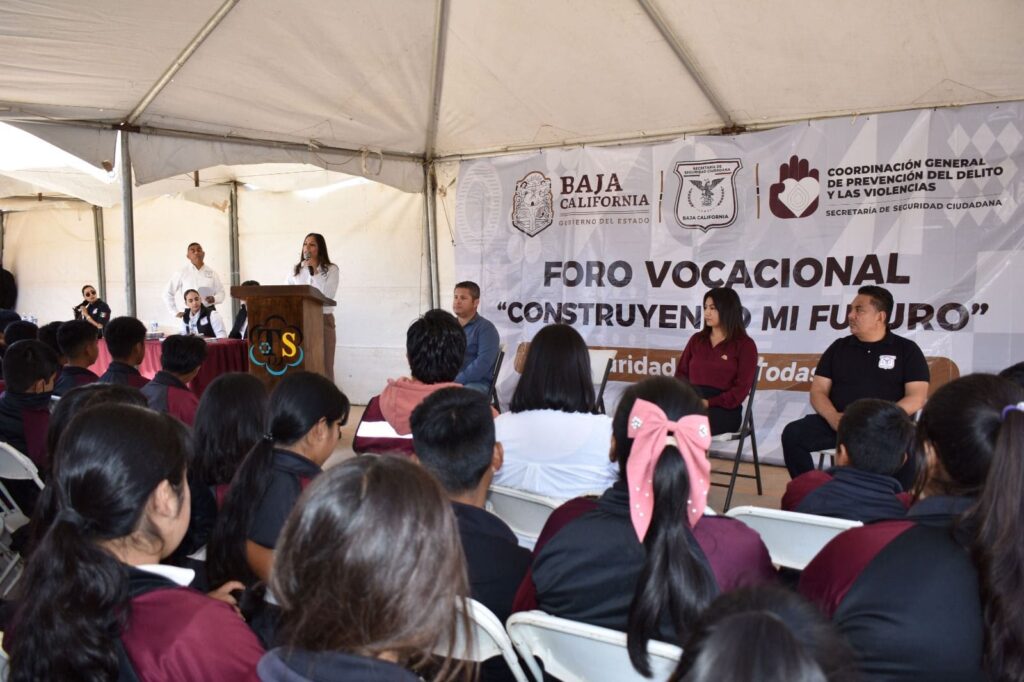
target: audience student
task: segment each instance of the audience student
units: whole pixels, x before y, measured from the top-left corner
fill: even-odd
[[[829,542],[801,575],[800,590],[820,606],[856,650],[862,671],[869,679],[904,680],[1024,680],[1024,620],[1020,606],[1024,601],[1024,518],[1020,505],[1024,495],[1024,389],[1006,379],[976,373],[950,382],[934,392],[924,409],[917,426],[917,444],[925,459],[918,500],[903,520],[884,521],[846,531]]]
[[[242,339],[246,338],[248,322],[247,315],[247,305],[245,300],[241,300],[240,308],[234,319],[232,328],[228,334],[228,338],[235,339]],[[242,282],[241,286],[260,286],[259,282],[255,280],[247,280]]]
[[[186,306],[182,316],[180,334],[200,335],[207,338],[226,338],[227,334],[222,320],[218,312],[211,307],[204,306],[199,292],[194,289],[187,289],[184,294]]]
[[[511,400],[509,412],[499,415],[495,421],[497,439],[504,446],[505,464],[495,477],[496,484],[561,499],[602,491],[617,479],[617,467],[608,460],[608,446],[611,434],[611,420],[607,415],[595,414],[595,395],[587,346],[577,331],[568,325],[554,324],[542,328],[531,342],[521,377]]]
[[[65,321],[52,321],[38,328],[37,339],[47,345],[57,354],[59,365],[62,368],[67,362],[67,357],[62,351],[58,342],[57,337],[58,330]]]
[[[37,340],[24,340],[12,344],[4,355],[3,366],[6,389],[0,399],[0,439],[28,456],[42,469],[46,469],[46,433],[50,416],[49,407],[57,369],[57,356],[49,347]]]
[[[487,606],[503,624],[510,614],[515,593],[531,562],[531,553],[519,545],[515,534],[501,519],[485,510],[487,491],[496,471],[502,468],[502,445],[495,440],[494,421],[486,395],[464,388],[446,388],[431,394],[412,412],[411,423],[416,456],[422,465],[439,480],[450,498],[457,522],[467,563],[472,597]]]
[[[733,518],[704,515],[711,467],[706,454],[712,438],[700,397],[689,385],[669,377],[656,377],[634,384],[623,393],[613,421],[612,455],[620,468],[620,479],[587,511],[573,520],[548,520],[565,525],[537,546],[531,572],[517,594],[514,611],[537,608],[554,615],[627,632],[630,659],[641,674],[650,673],[645,647],[651,638],[681,643],[700,614],[718,593],[774,580],[775,574],[767,550],[757,533]]]
[[[720,596],[704,611],[683,647],[683,654],[678,667],[670,679],[685,682],[717,682],[723,680],[770,682],[856,682],[861,679],[849,646],[813,606],[789,590],[772,585],[755,588],[745,588]]]
[[[458,632],[471,633],[466,616],[460,614],[458,604],[467,594],[466,576],[455,519],[441,487],[422,468],[401,458],[368,456],[351,459],[331,469],[311,485],[287,521],[274,564],[272,590],[282,608],[280,647],[267,653],[258,665],[260,679],[266,682],[286,682],[340,680],[373,680],[381,682],[415,682],[421,678],[415,673],[431,663],[433,652],[444,651],[444,663],[429,679],[444,681],[465,678],[461,664],[452,663]]]
[[[82,320],[75,320],[62,323],[57,334],[57,340],[63,355],[67,358],[67,362],[61,370],[53,390],[53,395],[62,396],[73,388],[98,381],[99,377],[88,368],[96,362],[99,356],[98,339],[98,330],[91,324]]]
[[[302,490],[322,471],[321,467],[334,450],[349,412],[349,401],[333,382],[318,374],[298,372],[286,375],[270,394],[268,410],[267,431],[247,455],[235,474],[219,514],[208,548],[208,571],[213,584],[235,579],[250,586],[268,578],[279,533]]]
[[[459,371],[466,349],[466,337],[455,316],[443,310],[435,309],[426,312],[408,328],[406,342],[407,358],[412,376],[389,380],[381,394],[370,399],[357,428],[353,448],[358,453],[399,453],[411,455],[413,451],[410,418],[412,411],[428,395],[443,388],[461,386],[453,381]]]
[[[112,359],[109,366],[99,380],[104,383],[123,384],[140,389],[149,382],[137,369],[145,357],[146,326],[135,317],[118,317],[108,323],[105,333],[105,342]]]
[[[216,378],[205,390],[198,406],[192,434],[193,455],[188,472],[188,479],[192,495],[192,513],[188,532],[174,558],[180,561],[206,544],[216,522],[219,507],[223,502],[232,479],[247,454],[261,439],[265,431],[267,393],[263,383],[254,376],[241,373],[227,373]]]
[[[177,418],[187,425],[192,426],[194,422],[199,400],[187,385],[198,374],[207,352],[206,343],[199,337],[180,335],[171,335],[162,341],[161,364],[162,369],[141,389],[148,401],[150,408],[160,412],[165,412]]]
[[[6,327],[15,322],[21,321],[21,316],[13,310],[4,308],[0,308],[0,342],[5,341],[5,335]],[[3,344],[0,344],[0,350],[3,350]]]
[[[463,281],[455,285],[453,299],[453,311],[465,333],[467,341],[466,352],[459,372],[455,378],[455,382],[486,394],[490,391],[493,370],[500,350],[500,337],[494,325],[478,313],[480,298],[480,287],[473,281]]]
[[[218,377],[207,386],[200,402],[193,430],[193,460],[190,471],[198,482],[216,492],[218,504],[222,503],[228,487],[247,454],[261,439],[266,432],[265,423],[268,401],[267,391],[262,381],[251,375],[242,373],[227,373]]]
[[[755,343],[746,333],[743,322],[743,309],[738,294],[732,288],[716,288],[708,291],[703,298],[703,330],[691,336],[678,361],[675,376],[691,383],[704,400],[713,435],[740,431],[743,404],[750,392],[757,372],[758,351]]]
[[[849,404],[839,423],[836,448],[836,467],[828,471],[811,471],[789,481],[781,505],[784,510],[867,522],[904,516],[910,500],[903,501],[901,484],[892,476],[904,463],[914,436],[914,425],[906,413],[895,403],[876,399],[862,399]]]
[[[861,398],[878,398],[895,402],[909,415],[913,415],[925,404],[928,393],[930,373],[925,357],[916,343],[891,332],[888,326],[894,306],[892,294],[880,286],[862,286],[853,300],[847,317],[851,333],[830,345],[819,360],[810,390],[810,403],[815,413],[789,423],[783,431],[781,438],[786,465],[792,479],[815,468],[811,452],[835,447],[837,424],[849,403]],[[913,459],[895,476],[906,488],[914,481]]]
[[[4,336],[5,349],[22,340],[38,340],[38,325],[28,321],[19,319],[10,323],[5,327]]]
[[[1024,388],[1024,362],[1020,362],[1005,369],[1000,372],[999,376],[1013,381]]]
[[[3,369],[7,388],[0,397],[0,439],[29,457],[44,477],[49,468],[46,446],[46,434],[50,419],[50,405],[53,386],[58,367],[56,354],[46,345],[36,340],[23,340],[9,346],[3,358]],[[39,494],[38,486],[31,480],[2,479],[3,483],[25,515],[31,515]]]
[[[92,407],[107,404],[119,404],[146,407],[148,402],[138,389],[127,386],[106,384],[95,382],[74,388],[64,395],[54,407],[50,418],[46,436],[46,448],[48,460],[51,470],[55,467],[59,440],[73,418],[80,412]],[[40,493],[30,525],[31,542],[29,547],[36,547],[56,514],[57,503],[54,486],[48,485]]]
[[[257,640],[229,605],[187,588],[191,572],[158,564],[176,547],[188,523],[189,494],[185,481],[188,439],[181,423],[143,408],[120,405],[103,405],[83,411],[71,421],[59,443],[52,480],[57,514],[29,562],[20,584],[24,596],[4,640],[12,682],[67,679],[101,679],[234,680],[251,679],[262,650]]]

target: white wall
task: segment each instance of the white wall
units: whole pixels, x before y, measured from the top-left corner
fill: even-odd
[[[335,372],[338,384],[354,402],[363,403],[380,391],[388,378],[408,374],[404,348],[406,327],[429,307],[426,250],[423,234],[424,199],[419,194],[408,194],[374,182],[347,186],[328,193],[239,191],[240,281],[253,278],[264,284],[281,284],[298,259],[303,236],[309,232],[321,232],[326,237],[330,257],[342,269],[337,311],[338,337]],[[92,209],[84,204],[80,209],[44,209],[8,214],[3,264],[15,274],[19,288],[18,312],[37,315],[41,323],[71,317],[71,308],[81,301],[80,286],[97,283]],[[206,261],[230,289],[228,187],[208,187],[190,196],[166,196],[135,205],[135,253],[138,317],[145,322],[159,321],[165,332],[177,331],[160,297],[172,272],[186,264],[187,244],[198,240],[206,252]],[[107,299],[114,316],[125,313],[123,235],[120,207],[104,210]],[[229,303],[222,308],[226,322],[231,322]]]
[[[362,403],[380,391],[388,378],[409,374],[405,356],[405,333],[408,326],[428,307],[426,253],[423,237],[423,196],[408,194],[374,182],[346,187],[314,199],[303,198],[303,192],[281,193],[241,192],[239,198],[241,279],[255,279],[262,284],[283,284],[299,257],[303,238],[309,231],[324,234],[331,260],[340,267],[339,307],[335,314],[339,346],[335,366],[336,381],[352,400]]]
[[[83,204],[81,210],[41,209],[26,213],[12,213],[7,215],[5,224],[4,267],[17,275],[18,291],[17,311],[24,315],[36,315],[41,324],[54,319],[72,319],[72,308],[82,302],[81,287],[87,284],[97,285],[93,218],[91,208]]]

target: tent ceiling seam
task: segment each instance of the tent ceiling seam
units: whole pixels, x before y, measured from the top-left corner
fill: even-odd
[[[6,122],[76,127],[90,129],[121,131],[126,129],[130,132],[138,134],[180,138],[231,144],[239,144],[308,152],[348,154],[358,156],[364,154],[364,149],[357,149],[317,144],[225,135],[150,126],[127,126],[123,124],[74,119],[58,120],[34,117],[0,118],[0,122]],[[390,160],[424,162],[424,157],[418,153],[387,150],[373,151]]]
[[[218,10],[209,19],[147,92],[125,119],[125,123],[134,124],[152,102],[164,89],[196,51],[240,0],[225,0]]]
[[[431,86],[430,111],[424,148],[424,156],[427,163],[432,159],[435,147],[440,114],[440,105],[443,86],[446,51],[447,28],[449,11],[449,0],[437,0],[435,18],[435,33],[433,47],[431,70],[432,81]]]
[[[655,133],[626,136],[616,135],[563,140],[542,144],[508,145],[471,151],[450,153],[434,158],[433,163],[439,163],[525,153],[555,148],[614,146],[668,141],[689,135],[703,135],[722,134],[722,128],[718,126],[671,130]],[[744,132],[773,129],[787,125],[837,118],[853,118],[900,111],[915,111],[927,109],[938,109],[987,104],[996,104],[1024,101],[1024,98],[1012,98],[1003,100],[971,102],[958,102],[939,105],[933,104],[911,107],[905,105],[868,109],[855,112],[833,113],[795,118],[783,118],[739,124]]]
[[[736,126],[727,111],[721,97],[717,94],[698,68],[693,58],[682,41],[673,31],[655,4],[655,0],[636,0],[656,26],[692,79],[707,99],[723,122],[723,127],[730,128]]]

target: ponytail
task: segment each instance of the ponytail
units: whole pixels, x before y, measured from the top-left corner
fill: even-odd
[[[233,580],[238,580],[250,587],[259,581],[259,577],[253,572],[247,560],[246,545],[250,527],[258,505],[266,493],[271,477],[274,443],[272,438],[264,437],[255,444],[243,461],[230,485],[208,545],[208,558],[207,567],[210,584],[217,585]]]
[[[19,602],[5,646],[10,654],[10,680],[21,682],[56,679],[117,679],[119,669],[118,642],[128,615],[130,594],[127,567],[105,546],[109,543],[137,542],[161,544],[161,536],[143,514],[153,492],[164,480],[183,498],[185,469],[188,458],[187,437],[184,426],[171,417],[139,407],[107,403],[84,410],[73,418],[58,443],[47,501],[49,523],[29,561],[19,588]]]
[[[646,558],[636,586],[627,621],[627,647],[633,667],[646,677],[652,675],[647,649],[648,642],[662,631],[661,625],[667,618],[679,641],[683,640],[701,612],[717,594],[717,586],[707,558],[694,537],[690,525],[688,504],[692,496],[690,475],[683,456],[677,447],[668,444],[661,451],[653,470],[653,505],[650,522],[643,540]],[[628,389],[623,395],[613,421],[615,452],[622,480],[628,481],[627,464],[634,442],[630,435],[630,415],[638,399],[652,403],[672,422],[691,415],[704,415],[701,399],[689,385],[670,377],[647,379]]]
[[[654,477],[654,508],[652,521],[644,540],[646,560],[637,583],[627,622],[627,643],[630,659],[635,669],[645,676],[652,675],[647,649],[649,640],[656,637],[666,608],[673,629],[681,641],[703,610],[717,596],[717,587],[706,556],[698,544],[687,521],[687,501],[690,496],[690,483],[686,467],[678,450],[670,445],[664,449],[656,467]]]
[[[967,524],[975,530],[970,552],[978,569],[985,626],[985,668],[994,681],[1024,680],[1024,613],[1020,610],[1024,600],[1024,413],[1019,406],[1005,408],[985,486],[977,504],[968,515]]]
[[[10,682],[35,682],[39,680],[74,679],[117,679],[119,666],[116,644],[126,618],[129,595],[127,567],[98,545],[87,523],[63,512],[58,514],[37,548],[26,571],[21,604],[13,620],[14,633],[5,643],[11,659]],[[33,624],[47,624],[49,628],[38,627]]]
[[[252,448],[235,473],[209,543],[207,568],[211,584],[221,584],[230,580],[240,580],[249,587],[260,580],[248,563],[246,549],[250,526],[270,484],[275,445],[287,447],[298,442],[323,418],[330,424],[347,419],[350,406],[348,399],[331,381],[320,375],[306,371],[287,375],[272,392],[269,399],[267,421],[269,431]]]

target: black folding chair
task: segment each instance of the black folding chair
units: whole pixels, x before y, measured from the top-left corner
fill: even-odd
[[[503,361],[505,354],[504,346],[502,347],[497,355],[491,377],[489,391],[491,403],[496,411],[501,412],[500,403],[496,388],[496,383]]]
[[[719,434],[713,437],[712,448],[709,455],[715,452],[715,444],[737,442],[737,446],[733,460],[732,470],[711,470],[713,475],[729,476],[729,483],[711,481],[711,485],[728,488],[723,511],[729,510],[737,478],[747,478],[756,480],[757,495],[761,496],[763,492],[752,407],[757,388],[761,377],[761,370],[759,366],[749,394],[739,431],[726,434]],[[746,438],[750,439],[754,469],[754,474],[738,473]]]

